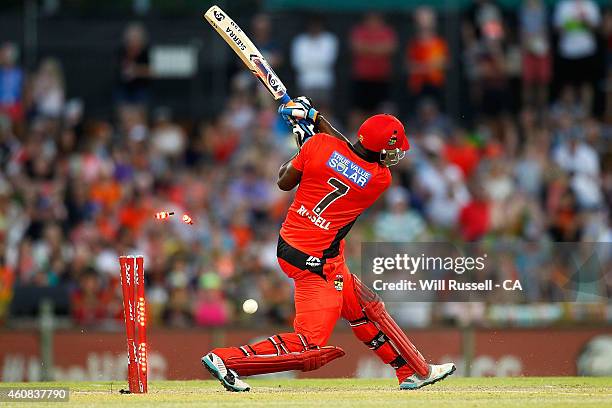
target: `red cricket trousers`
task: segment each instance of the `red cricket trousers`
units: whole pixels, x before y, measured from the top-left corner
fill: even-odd
[[[356,277],[349,272],[342,254],[334,258],[327,259],[323,265],[322,273],[316,273],[307,269],[301,269],[291,264],[284,259],[277,258],[283,271],[295,282],[295,306],[294,333],[280,333],[260,342],[239,347],[219,348],[212,351],[224,360],[231,358],[247,358],[251,355],[281,355],[285,353],[302,352],[309,348],[326,345],[338,319],[342,317],[349,322],[355,335],[380,357],[383,362],[393,367],[400,382],[415,372],[405,363],[389,342],[380,341],[382,334],[375,325],[365,317],[355,287]]]

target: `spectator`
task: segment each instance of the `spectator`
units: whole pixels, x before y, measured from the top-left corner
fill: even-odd
[[[553,152],[553,159],[570,177],[570,184],[573,194],[572,199],[576,201],[581,207],[590,209],[599,207],[602,204],[603,198],[600,185],[600,165],[597,153],[592,147],[583,141],[584,136],[582,128],[573,128],[566,138],[557,147]]]
[[[469,194],[465,185],[463,172],[457,165],[447,162],[442,153],[444,144],[440,137],[430,134],[424,137],[423,147],[428,159],[417,167],[416,182],[419,190],[424,194],[425,202],[425,210],[428,217],[433,224],[444,228],[453,228],[456,224],[459,211],[469,200]]]
[[[158,154],[168,159],[176,161],[182,159],[185,151],[186,143],[186,136],[182,128],[176,124],[172,122],[172,116],[168,108],[158,108],[154,114],[154,125],[151,134],[151,140],[153,152]]]
[[[374,223],[375,229],[375,236],[378,241],[406,242],[410,242],[422,240],[426,235],[426,225],[420,214],[409,207],[409,201],[408,192],[401,187],[393,187],[386,193],[386,197],[387,210],[378,215]]]
[[[553,152],[553,156],[556,163],[569,174],[582,174],[594,177],[598,177],[600,172],[600,168],[598,156],[595,150],[583,141],[583,133],[582,129],[575,127],[569,133],[566,140],[563,140]]]
[[[211,272],[208,272],[201,275],[198,283],[199,287],[197,294],[197,299],[194,308],[194,318],[197,325],[204,326],[221,326],[227,324],[230,316],[229,311],[221,290],[221,280],[218,275]]]
[[[534,197],[538,196],[542,190],[544,183],[544,173],[550,165],[548,158],[548,142],[542,139],[543,134],[536,134],[534,138],[531,138],[526,141],[513,169],[514,175],[516,179],[519,190],[523,191]]]
[[[436,33],[436,16],[432,8],[426,7],[420,7],[415,12],[416,36],[409,43],[406,50],[406,62],[409,74],[408,87],[412,96],[419,98],[425,96],[433,97],[440,104],[442,100],[442,92],[445,84],[448,61],[448,47],[446,41]]]
[[[10,253],[11,241],[9,223],[13,224],[18,221],[10,218],[15,216],[14,205],[11,199],[12,192],[9,184],[2,178],[0,178],[0,325],[4,322],[8,312],[10,303],[13,297],[13,287],[15,280],[15,271],[6,256]]]
[[[587,115],[584,105],[583,105],[570,87],[566,87],[560,90],[560,94],[558,98],[552,105],[550,111],[550,118],[558,124],[564,120],[568,120],[570,121],[584,119]]]
[[[190,297],[187,288],[180,287],[174,289],[171,291],[169,300],[163,312],[162,318],[165,325],[177,328],[188,328],[192,327],[193,317],[191,310]]]
[[[318,106],[327,107],[331,106],[332,96],[335,80],[334,66],[338,55],[338,41],[335,35],[324,30],[323,21],[318,17],[313,17],[308,23],[306,32],[299,35],[293,40],[291,47],[291,59],[292,65],[296,72],[296,77],[299,93],[310,97]]]
[[[569,242],[575,242],[580,240],[581,230],[578,207],[575,196],[570,189],[564,187],[558,201],[555,206],[551,208],[549,219],[549,233],[554,241]],[[566,187],[564,180],[562,186]]]
[[[448,117],[440,111],[439,107],[433,99],[429,98],[423,98],[419,104],[417,111],[418,115],[416,119],[416,126],[418,130],[425,135],[430,134],[435,134],[445,136],[449,135],[452,129],[452,124]]]
[[[499,120],[509,109],[509,101],[507,63],[506,54],[501,42],[493,41],[484,46],[477,58],[478,82],[478,91],[480,92],[478,100],[479,104],[478,108],[483,118],[487,120],[493,126],[499,126]]]
[[[229,200],[228,204],[232,203],[235,210],[245,209],[248,210],[248,216],[251,221],[258,220],[264,220],[267,212],[271,203],[271,192],[270,183],[265,182],[258,173],[257,166],[253,163],[246,163],[242,169],[242,174],[238,177],[230,184],[229,189],[231,199]],[[239,220],[241,214],[235,212],[233,218]]]
[[[462,239],[468,242],[480,240],[491,230],[491,204],[487,196],[485,191],[478,182],[473,182],[470,187],[472,199],[460,210],[458,219],[459,229],[459,233]]]
[[[474,0],[473,3],[467,11],[467,15],[464,21],[463,28],[464,40],[468,46],[473,42],[481,43],[494,42],[499,42],[505,39],[506,33],[502,11],[497,3],[492,0]]]
[[[16,65],[17,57],[17,49],[14,43],[6,42],[0,48],[0,113],[6,113],[12,121],[17,122],[21,120],[23,116],[22,96],[24,81],[24,75],[22,69]]]
[[[482,184],[487,196],[494,203],[502,204],[512,196],[515,190],[515,182],[510,172],[506,163],[499,159],[489,161],[482,177]]]
[[[366,15],[363,21],[352,30],[350,40],[353,57],[352,64],[353,90],[354,90],[353,101],[357,108],[368,113],[375,109],[388,99],[390,83],[392,76],[392,61],[393,55],[397,48],[397,37],[393,28],[387,25],[380,14],[372,12]]]
[[[71,301],[71,309],[73,317],[79,325],[94,325],[98,323],[107,316],[106,306],[107,300],[107,295],[101,286],[99,277],[93,269],[89,269],[79,278],[79,286],[72,296]]]
[[[608,121],[612,121],[612,8],[608,8],[604,16],[603,32],[605,45],[606,45],[606,76],[605,81],[606,103],[606,108],[605,117]]]
[[[47,58],[41,62],[38,70],[34,76],[31,86],[31,105],[30,110],[34,115],[52,119],[59,119],[62,114],[64,109],[65,91],[64,80],[61,67],[58,61],[52,58]]]
[[[275,37],[272,34],[272,24],[270,16],[266,14],[256,14],[251,21],[251,25],[252,33],[250,34],[253,41],[271,67],[276,71],[282,67],[284,60],[281,48]],[[264,87],[260,86],[260,82],[249,71],[244,69],[244,65],[240,60],[236,60],[237,71],[236,75],[232,78],[232,84],[235,89],[241,91],[243,94],[248,92],[249,96],[252,94],[257,96],[257,102],[262,105],[267,107],[273,105],[274,100],[270,98],[269,92]]]
[[[493,0],[475,0],[464,18],[462,30],[464,49],[464,68],[469,84],[468,91],[470,95],[471,108],[476,109],[476,113],[483,113],[487,117],[495,116],[505,109],[505,95],[500,97],[500,91],[504,91],[505,69],[506,64],[503,46],[506,38],[506,30],[504,24],[502,12],[498,5]],[[480,111],[487,108],[486,112]],[[487,104],[492,101],[492,105]]]
[[[59,282],[65,280],[65,261],[67,254],[62,237],[62,232],[57,224],[47,223],[44,228],[42,239],[36,241],[32,247],[32,253],[37,263],[41,273],[38,279],[43,282],[47,286],[57,286]]]
[[[253,41],[272,68],[277,69],[283,64],[283,58],[280,47],[272,34],[271,30],[272,26],[270,16],[266,14],[258,14],[252,19]]]
[[[519,14],[522,50],[522,60],[523,104],[535,107],[542,112],[548,101],[548,88],[551,78],[551,63],[550,48],[548,36],[548,18],[546,8],[542,0],[524,0]]]
[[[477,148],[474,145],[469,139],[465,131],[461,129],[457,129],[452,132],[449,141],[444,146],[442,154],[443,154],[446,161],[459,167],[462,171],[465,178],[469,178],[477,168],[480,160],[480,155]]]
[[[554,25],[559,35],[557,47],[559,58],[559,64],[556,70],[561,86],[571,87],[579,96],[588,113],[591,111],[594,84],[599,74],[599,70],[597,54],[597,31],[601,23],[601,18],[598,5],[593,0],[561,0],[556,6],[554,17]]]
[[[7,316],[10,303],[13,297],[14,273],[11,267],[7,265],[3,255],[0,258],[0,324],[3,324]]]
[[[123,43],[118,53],[118,66],[117,79],[118,83],[116,99],[119,104],[123,104],[146,105],[149,99],[149,81],[151,74],[149,64],[149,50],[147,42],[147,35],[144,27],[138,23],[131,23],[124,32]]]
[[[604,211],[592,211],[587,214],[584,224],[583,233],[581,239],[585,242],[589,242],[612,243],[612,226],[609,219],[611,217]]]
[[[8,175],[9,170],[8,165],[13,156],[14,152],[19,149],[20,144],[13,131],[13,125],[10,118],[0,112],[0,172],[5,172],[4,175]],[[0,194],[6,190],[8,190],[10,186],[5,178],[0,176]]]

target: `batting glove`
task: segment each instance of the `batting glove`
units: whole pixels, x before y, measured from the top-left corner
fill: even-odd
[[[312,107],[312,103],[309,98],[303,96],[293,99],[289,102],[280,106],[278,111],[287,124],[291,129],[294,136],[299,150],[302,146],[311,136],[315,135],[315,122],[318,117],[318,111]]]
[[[294,119],[303,119],[314,124],[318,118],[319,112],[312,107],[312,102],[309,98],[304,96],[300,96],[279,107],[279,113],[290,117]]]
[[[296,143],[299,150],[307,140],[316,133],[314,129],[314,124],[308,122],[304,120],[299,120],[296,124],[292,126],[292,132],[295,138]]]

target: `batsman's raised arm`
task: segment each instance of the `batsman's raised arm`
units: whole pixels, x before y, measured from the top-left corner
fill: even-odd
[[[305,96],[300,96],[284,104],[279,107],[279,112],[283,118],[291,128],[296,138],[296,142],[299,148],[312,136],[316,133],[325,133],[348,143],[351,143],[345,136],[331,125],[323,116],[319,111],[314,108],[311,99]]]
[[[281,105],[279,109],[279,113],[291,127],[296,139],[299,148],[301,149],[305,142],[316,133],[324,133],[350,144],[348,139],[340,132],[331,125],[328,120],[313,107],[310,99],[306,97],[302,96],[291,100],[286,104]],[[302,174],[301,170],[295,168],[292,164],[294,158],[300,154],[304,154],[304,152],[300,151],[280,167],[277,184],[280,189],[284,191],[290,191],[298,185],[301,179]]]

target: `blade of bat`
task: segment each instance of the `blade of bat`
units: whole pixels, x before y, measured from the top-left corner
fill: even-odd
[[[204,13],[204,17],[240,58],[247,67],[262,83],[268,90],[276,100],[280,100],[282,104],[287,102],[291,99],[287,94],[286,88],[260,52],[244,32],[240,28],[222,9],[215,5],[213,5]]]

